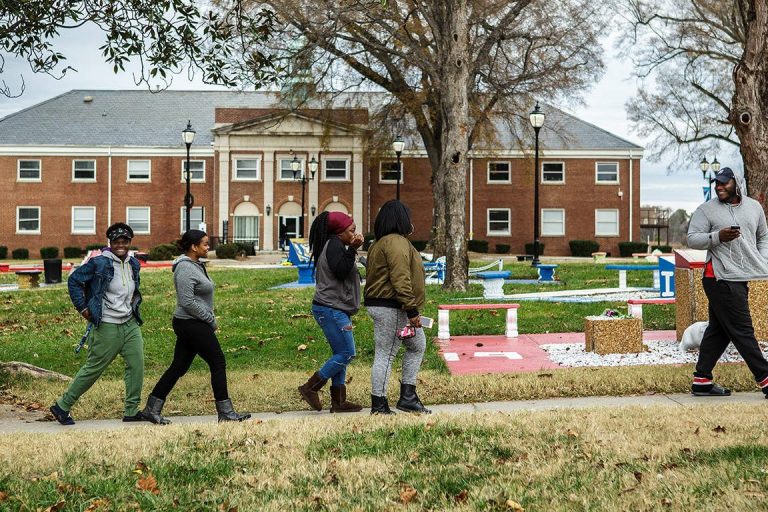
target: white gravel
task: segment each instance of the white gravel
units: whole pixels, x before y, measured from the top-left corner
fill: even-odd
[[[638,353],[601,355],[585,351],[584,343],[564,344],[549,344],[540,346],[549,354],[550,360],[565,367],[586,367],[673,364],[696,363],[699,351],[691,352],[682,352],[679,348],[679,343],[671,340],[663,341],[645,341],[648,352]],[[728,348],[721,358],[719,362],[739,362],[743,361],[733,345],[729,344]],[[766,353],[766,344],[761,343],[761,347]]]

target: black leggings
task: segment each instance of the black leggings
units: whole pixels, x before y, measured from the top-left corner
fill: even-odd
[[[199,355],[208,364],[211,374],[211,384],[216,402],[229,398],[227,386],[225,357],[214,331],[211,326],[201,320],[187,319],[179,319],[174,317],[172,323],[173,328],[176,335],[176,342],[173,360],[152,391],[152,395],[164,400],[178,381],[189,369],[195,356]]]

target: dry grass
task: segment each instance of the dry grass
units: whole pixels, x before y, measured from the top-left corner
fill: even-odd
[[[0,508],[31,510],[63,502],[60,510],[170,510],[331,510],[516,510],[515,503],[526,510],[578,511],[583,510],[764,510],[768,505],[768,431],[765,427],[766,412],[747,405],[707,406],[479,414],[456,416],[336,417],[222,425],[140,427],[119,432],[42,435],[17,434],[0,436],[0,496],[7,495]]]

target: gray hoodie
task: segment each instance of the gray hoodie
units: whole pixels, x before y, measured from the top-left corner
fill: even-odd
[[[113,278],[108,285],[103,298],[102,305],[102,321],[114,324],[121,324],[130,320],[133,314],[132,306],[132,302],[135,290],[135,282],[133,278],[133,273],[128,258],[122,260],[110,251],[104,251],[102,255],[111,260],[114,270]]]
[[[768,229],[764,212],[760,203],[746,195],[746,184],[742,171],[732,168],[741,202],[735,205],[723,203],[716,197],[700,205],[692,216],[689,226],[687,240],[688,246],[694,249],[707,249],[707,261],[711,261],[715,275],[718,280],[738,281],[761,280],[768,279]],[[719,231],[733,225],[740,225],[740,236],[729,242],[720,242]]]
[[[181,319],[195,319],[200,320],[208,324],[216,331],[217,325],[213,310],[213,304],[214,284],[207,274],[203,264],[194,260],[183,254],[174,260],[172,267],[177,300],[177,306],[174,312],[174,317]]]

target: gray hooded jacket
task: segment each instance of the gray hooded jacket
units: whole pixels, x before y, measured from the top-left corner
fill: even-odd
[[[216,331],[217,325],[213,310],[214,285],[201,262],[190,259],[186,254],[175,259],[172,266],[176,291],[177,305],[174,314],[174,318],[200,320],[208,324]]]
[[[711,261],[715,275],[717,280],[738,281],[761,280],[768,279],[768,229],[764,212],[760,203],[746,195],[746,185],[743,172],[732,168],[741,202],[735,205],[723,203],[716,197],[700,205],[693,214],[689,226],[687,238],[688,246],[694,249],[707,249],[707,261]],[[719,231],[734,225],[740,226],[740,236],[729,242],[720,242]]]

